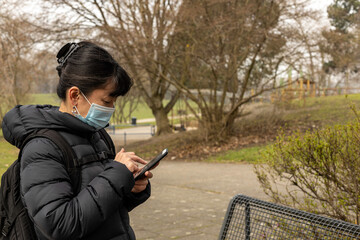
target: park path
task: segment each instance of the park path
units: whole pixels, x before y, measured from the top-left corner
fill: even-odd
[[[151,181],[152,187],[152,194],[149,200],[130,212],[131,224],[134,230],[138,240],[159,240],[172,239],[205,240],[217,239],[228,204],[232,197],[237,194],[242,194],[265,200],[267,200],[267,196],[262,191],[253,170],[253,165],[249,164],[226,164],[194,162],[180,162],[164,159],[157,169],[153,170],[154,177]]]
[[[152,137],[153,130],[151,125],[147,126],[143,126],[137,125],[139,126],[133,127],[113,130],[108,130],[108,132],[113,140],[116,146],[122,146],[138,141],[146,140]]]

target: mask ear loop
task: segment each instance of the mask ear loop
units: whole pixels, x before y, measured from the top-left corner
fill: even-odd
[[[77,105],[74,105],[72,111],[72,112],[75,116],[76,114],[81,115],[76,106]],[[90,105],[92,105],[90,102],[82,92],[80,91],[81,94]]]
[[[87,102],[91,105],[93,105],[91,103],[84,94],[80,91],[80,92]]]

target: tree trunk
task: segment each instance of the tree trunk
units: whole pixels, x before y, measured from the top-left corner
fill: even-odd
[[[238,116],[238,108],[231,112],[226,112],[221,109],[217,111],[213,110],[207,111],[203,108],[202,115],[202,119],[200,122],[200,127],[204,137],[205,141],[225,141],[236,132],[234,130],[235,121]]]
[[[238,112],[236,111],[229,115],[222,111],[218,111],[214,112],[215,111],[211,112],[206,112],[208,113],[202,112],[202,119],[200,123],[200,128],[203,133],[203,134],[205,141],[224,141],[234,134],[234,123]]]
[[[152,112],[155,117],[157,129],[156,133],[157,137],[159,135],[169,134],[172,133],[172,130],[170,126],[166,111],[165,110],[162,106],[161,108],[153,109],[152,108]]]
[[[223,126],[223,130],[221,134],[222,136],[227,137],[232,135],[236,132],[234,132],[234,127],[235,121],[238,116],[238,110],[237,110],[235,111],[234,111],[229,115],[225,118],[225,122]]]

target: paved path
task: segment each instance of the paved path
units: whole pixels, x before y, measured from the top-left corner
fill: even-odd
[[[151,180],[152,186],[152,195],[150,199],[142,205],[135,209],[130,214],[132,227],[133,227],[138,240],[151,239],[157,240],[168,239],[173,239],[206,240],[217,239],[228,204],[232,197],[238,193],[266,200],[266,196],[262,191],[253,171],[253,166],[248,164],[225,164],[193,162],[176,162],[169,160],[164,160],[158,168],[153,171],[155,177]]]
[[[136,126],[138,127],[134,127],[122,129],[116,129],[115,132],[111,130],[108,130],[108,131],[116,146],[123,146],[127,144],[141,140],[145,140],[151,138],[152,136],[152,126]]]

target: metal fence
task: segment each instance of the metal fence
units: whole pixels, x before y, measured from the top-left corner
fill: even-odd
[[[346,222],[333,219],[302,211],[242,195],[237,195],[230,202],[223,224],[220,234],[219,239],[224,240],[224,239],[231,240],[243,239],[247,240],[254,239],[312,239],[316,240],[325,239],[360,239],[360,226]]]

